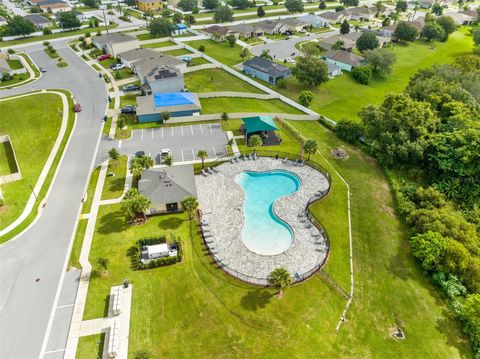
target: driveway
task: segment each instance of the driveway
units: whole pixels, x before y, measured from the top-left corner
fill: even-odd
[[[182,126],[162,127],[144,129],[132,131],[132,137],[128,140],[113,140],[104,136],[101,143],[101,148],[97,157],[96,164],[98,165],[108,158],[108,151],[113,147],[117,148],[120,153],[132,156],[138,151],[143,151],[154,159],[156,164],[160,164],[160,154],[162,149],[170,149],[175,162],[198,160],[196,154],[201,149],[205,149],[208,153],[209,158],[221,157],[226,155],[225,147],[228,143],[228,139],[226,134],[221,128],[220,123],[214,123],[210,124],[202,124]]]
[[[42,214],[30,228],[18,237],[0,246],[0,358],[31,359],[38,358],[47,333],[47,327],[55,305],[57,292],[62,278],[82,198],[94,157],[102,126],[102,119],[107,107],[107,94],[103,80],[66,45],[67,40],[53,42],[61,57],[71,66],[64,68],[58,68],[53,60],[46,55],[40,44],[22,46],[37,65],[47,68],[47,72],[37,81],[22,87],[0,92],[0,97],[44,89],[69,89],[84,109],[79,114],[68,145],[65,150],[63,160],[59,166]],[[61,327],[56,315],[54,327]],[[60,343],[55,343],[54,347],[61,347]]]
[[[311,34],[308,36],[289,38],[288,40],[266,41],[268,43],[254,46],[250,50],[252,54],[259,57],[264,50],[268,50],[271,56],[276,59],[282,60],[286,58],[293,57],[291,58],[301,55],[300,51],[294,46],[300,42],[316,39],[328,37],[339,33],[339,29],[331,29],[333,30],[328,32],[317,34]]]

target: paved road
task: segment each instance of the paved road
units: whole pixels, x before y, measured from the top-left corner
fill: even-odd
[[[55,62],[48,57],[38,44],[24,47],[38,66],[46,67],[48,72],[38,81],[20,88],[0,92],[1,97],[46,88],[63,88],[72,91],[77,101],[81,103],[83,110],[79,115],[57,176],[52,184],[52,189],[43,212],[38,221],[18,238],[0,246],[0,358],[31,359],[38,358],[45,336],[60,280],[64,272],[64,267],[77,216],[101,130],[101,118],[105,113],[107,105],[106,101],[107,93],[102,79],[70,49],[65,40],[54,43],[60,55],[70,66],[63,69],[56,67]]]
[[[267,44],[263,44],[252,47],[250,51],[253,55],[257,56],[261,55],[263,50],[269,50],[270,55],[275,58],[282,60],[286,58],[299,56],[302,53],[294,46],[299,42],[316,39],[328,37],[339,33],[339,29],[331,29],[333,30],[328,32],[317,34],[311,34],[307,36],[291,38],[287,40],[275,41],[267,42]]]
[[[162,149],[169,149],[171,150],[174,161],[187,161],[198,160],[196,155],[201,148],[207,150],[209,158],[221,157],[226,154],[225,147],[228,143],[228,139],[226,134],[221,128],[220,124],[216,123],[212,124],[203,124],[183,126],[152,128],[132,131],[131,139],[118,141],[103,136],[96,162],[96,165],[99,165],[108,158],[108,152],[112,147],[116,147],[121,154],[133,155],[138,151],[143,151],[154,159],[157,164],[160,164],[160,154]]]
[[[3,3],[7,8],[9,10],[15,15],[17,15],[24,16],[28,14],[24,9],[22,9],[16,5],[13,1],[9,0],[3,0]]]

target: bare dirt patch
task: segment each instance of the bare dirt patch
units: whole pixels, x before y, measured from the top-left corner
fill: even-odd
[[[345,160],[349,158],[349,156],[346,151],[342,148],[338,147],[330,150],[330,153],[334,159],[338,159]]]

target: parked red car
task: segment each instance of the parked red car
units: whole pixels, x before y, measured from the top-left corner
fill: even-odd
[[[81,105],[78,103],[74,105],[74,112],[81,112]]]
[[[102,55],[98,57],[98,61],[103,61],[110,58],[112,56],[109,54],[106,54]]]

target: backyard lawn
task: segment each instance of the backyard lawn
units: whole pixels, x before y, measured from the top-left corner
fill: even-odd
[[[206,92],[229,91],[239,92],[260,93],[264,93],[263,91],[252,85],[232,75],[224,70],[215,68],[213,69],[207,69],[186,73],[184,75],[185,86],[187,87],[190,92]]]
[[[248,112],[257,113],[277,113],[300,114],[304,114],[304,113],[280,100],[276,99],[272,100],[264,100],[248,98],[228,97],[218,97],[216,98],[204,98],[200,100],[202,108],[201,113],[204,114],[211,114],[227,112],[232,113]]]
[[[121,155],[118,160],[109,160],[108,168],[102,195],[101,198],[102,200],[111,199],[115,199],[119,197],[123,194],[126,176],[127,170],[127,165],[128,157],[124,155]],[[111,173],[115,174],[112,176],[108,175]]]
[[[191,67],[206,64],[207,64],[210,62],[205,59],[201,57],[194,57],[196,58],[192,58],[192,60],[188,62],[187,66]]]
[[[382,80],[375,80],[368,86],[359,84],[348,72],[314,89],[309,89],[316,95],[311,107],[312,109],[334,120],[340,120],[344,118],[357,118],[357,114],[361,108],[370,104],[376,105],[381,103],[386,95],[390,93],[399,93],[404,89],[412,75],[420,69],[428,67],[436,63],[450,63],[458,56],[472,51],[472,39],[465,28],[452,34],[446,43],[435,42],[433,49],[431,44],[424,41],[420,41],[407,45],[396,44],[392,51],[396,54],[397,60],[392,73]],[[304,88],[291,76],[286,89],[274,88],[279,92],[297,101],[299,94]]]
[[[12,174],[18,172],[18,169],[15,160],[13,149],[10,141],[7,141],[0,143],[0,177],[3,176]]]
[[[57,111],[63,107],[59,96],[51,94],[38,94],[19,98],[1,101],[0,106],[1,119],[0,124],[0,135],[9,134],[23,179],[2,185],[2,191],[6,205],[0,209],[0,229],[4,228],[18,217],[23,210],[31,192],[29,185],[34,186],[44,166],[60,130],[61,122],[61,116]]]
[[[110,260],[108,274],[91,279],[84,320],[104,317],[111,285],[120,285],[126,278],[134,284],[129,345],[129,357],[145,349],[154,358],[222,358],[226,357],[297,358],[309,357],[316,358],[465,358],[471,355],[455,321],[450,320],[444,301],[422,273],[410,253],[406,231],[395,215],[388,185],[375,161],[337,139],[333,134],[314,121],[289,121],[291,125],[319,143],[319,150],[351,184],[351,197],[356,291],[346,321],[337,334],[335,329],[346,301],[318,275],[288,289],[280,300],[274,296],[275,290],[251,286],[230,277],[213,265],[201,242],[196,225],[192,229],[185,213],[151,217],[145,225],[127,226],[119,205],[101,206],[90,255],[90,262],[94,263],[99,256]],[[328,232],[331,251],[325,270],[331,278],[345,288],[349,287],[347,192],[339,177],[329,168],[332,175],[332,189],[327,197],[314,204],[312,211]],[[173,232],[184,244],[185,254],[183,262],[175,265],[142,271],[131,270],[131,257],[136,255],[136,244],[139,239],[150,236],[169,235]],[[344,160],[333,160],[328,152],[339,145],[346,150],[351,158]],[[393,340],[388,333],[397,324],[402,325],[407,338],[402,341]],[[96,338],[80,344],[80,349],[94,351]],[[328,169],[329,164],[318,154],[314,158]],[[92,357],[84,353],[76,355],[80,359]]]
[[[102,358],[105,339],[105,333],[94,335],[89,336],[81,337],[79,339],[77,350],[75,358]]]
[[[173,46],[177,45],[174,42],[170,41],[164,41],[160,42],[157,42],[145,44],[143,44],[139,47],[144,48],[159,48],[164,47]]]
[[[218,42],[211,40],[199,40],[195,41],[186,42],[186,44],[198,49],[202,44],[205,48],[204,53],[209,56],[226,65],[231,66],[235,65],[244,61],[240,56],[241,49],[243,48],[238,45],[233,46],[235,47],[230,47],[226,41],[222,42]],[[247,60],[247,58],[244,59]]]
[[[174,56],[189,55],[193,53],[184,48],[182,48],[180,49],[166,51],[162,51],[162,52],[171,56]]]

